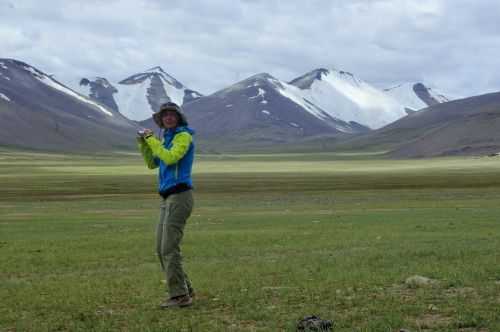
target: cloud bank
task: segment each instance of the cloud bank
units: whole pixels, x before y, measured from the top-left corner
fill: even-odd
[[[29,63],[51,74],[63,82],[74,86],[82,76],[103,76],[113,81],[121,80],[129,75],[158,65],[189,87],[208,94],[256,73],[267,72],[283,80],[289,80],[318,67],[334,68],[349,71],[369,82],[381,87],[407,81],[421,81],[453,96],[467,96],[500,90],[500,56],[500,27],[496,15],[500,10],[500,2],[455,0],[367,0],[307,1],[213,0],[173,1],[135,0],[103,1],[99,0],[71,1],[54,0],[43,2],[34,0],[0,1],[0,23],[1,57],[15,58]]]

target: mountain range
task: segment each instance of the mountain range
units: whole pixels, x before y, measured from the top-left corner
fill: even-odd
[[[428,106],[447,101],[446,97],[436,93],[421,83],[405,83],[386,90],[379,89],[345,71],[323,69],[316,69],[288,82],[283,81],[266,73],[257,74],[206,96],[196,93],[169,75],[159,66],[147,71],[137,73],[118,83],[113,91],[117,105],[124,105],[119,101],[128,98],[120,95],[121,83],[131,81],[136,83],[126,88],[124,95],[134,97],[136,107],[125,108],[127,117],[138,120],[144,119],[147,114],[149,119],[138,122],[141,126],[151,128],[156,127],[149,115],[165,100],[172,100],[182,105],[192,125],[197,131],[203,146],[208,146],[211,151],[244,151],[286,143],[292,144],[305,138],[324,135],[343,136],[364,133],[391,123],[411,113]],[[151,94],[153,82],[143,77],[161,77],[162,84],[159,89],[164,97],[158,98],[159,93]],[[98,78],[89,82],[100,86],[101,90],[109,89],[109,83],[104,78]],[[115,104],[103,98],[96,97],[91,88],[89,96],[102,103]],[[87,84],[89,79],[81,81],[83,87],[92,86]],[[138,83],[135,78],[141,78],[142,83]],[[185,98],[191,94],[193,98]]]
[[[468,98],[454,101],[419,82],[404,82],[381,90],[346,71],[318,68],[287,82],[265,73],[255,75],[206,96],[187,87],[159,66],[127,76],[123,79],[113,82],[102,76],[81,78],[76,92],[51,76],[28,64],[12,59],[0,59],[0,145],[37,149],[89,151],[108,149],[128,149],[134,146],[134,131],[140,127],[154,127],[150,116],[163,102],[172,101],[183,106],[191,125],[197,132],[200,144],[215,152],[232,151],[250,151],[264,147],[279,150],[280,145],[292,145],[298,142],[335,141],[333,147],[358,149],[378,147],[390,147],[394,157],[415,157],[471,153],[475,151],[496,151],[496,143],[487,148],[483,143],[474,140],[476,129],[483,128],[482,140],[486,139],[488,131],[472,120],[477,119],[494,118],[497,95]],[[470,141],[457,142],[440,136],[446,133],[451,137],[459,134],[464,122],[468,123]],[[431,134],[430,127],[440,128]]]
[[[377,129],[402,117],[411,112],[449,100],[442,95],[437,94],[421,83],[404,83],[388,89],[379,89],[360,79],[351,73],[337,70],[317,69],[307,73],[287,83],[265,73],[255,75],[203,98],[200,93],[186,87],[159,67],[155,67],[146,71],[137,73],[112,85],[104,77],[84,78],[80,81],[80,92],[101,103],[116,109],[130,119],[138,121],[146,120],[163,102],[172,101],[187,107],[193,101],[201,98],[200,103],[212,104],[210,109],[219,105],[213,105],[214,98],[224,98],[228,104],[237,104],[245,109],[257,98],[262,99],[260,94],[254,98],[248,95],[245,103],[234,100],[246,95],[244,90],[267,80],[270,84],[267,88],[275,91],[284,98],[300,107],[301,112],[306,112],[331,127],[332,119],[338,123],[351,123],[372,129]],[[340,128],[346,125],[333,126],[334,131],[353,132],[348,128]],[[270,112],[263,107],[261,111]],[[274,111],[279,105],[274,105]]]
[[[132,148],[134,144],[130,139],[130,134],[136,130],[137,124],[125,117],[119,112],[75,92],[51,76],[23,62],[10,59],[0,59],[0,145],[5,146],[38,150],[81,151],[111,150]]]
[[[328,112],[331,116],[349,121],[354,121],[374,129],[380,128],[404,116],[410,111],[417,111],[428,106],[444,101],[446,99],[439,97],[422,83],[410,83],[400,84],[393,88],[382,90],[360,79],[350,72],[324,69],[317,69],[291,81],[290,84],[297,86],[300,90],[301,97],[320,107]]]

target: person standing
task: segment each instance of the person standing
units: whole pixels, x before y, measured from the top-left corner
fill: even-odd
[[[175,103],[169,102],[162,105],[157,113],[152,114],[156,124],[164,130],[162,141],[155,137],[151,129],[145,129],[138,132],[138,146],[146,164],[149,169],[159,168],[159,186],[158,191],[161,197],[160,210],[160,219],[157,227],[156,244],[156,249],[162,269],[166,273],[167,297],[160,305],[161,308],[183,307],[192,306],[194,291],[190,281],[182,266],[181,244],[186,223],[191,214],[194,202],[192,193],[193,185],[191,176],[194,157],[194,144],[193,139],[194,131],[189,127],[181,108]]]

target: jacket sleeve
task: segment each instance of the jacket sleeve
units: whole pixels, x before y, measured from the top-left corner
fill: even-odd
[[[143,157],[146,164],[149,169],[153,169],[157,168],[159,164],[157,158],[154,157],[152,152],[150,148],[143,138],[139,138],[137,139],[138,143],[138,147]]]
[[[181,159],[182,159],[187,152],[189,148],[192,141],[192,136],[187,132],[182,132],[177,134],[176,134],[172,142],[172,146],[170,149],[166,149],[160,141],[156,137],[152,136],[145,139],[145,141],[152,152],[153,156],[158,158],[164,162],[168,165],[172,165],[177,163]]]

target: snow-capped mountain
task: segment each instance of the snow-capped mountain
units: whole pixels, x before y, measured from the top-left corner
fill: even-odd
[[[315,105],[301,98],[298,88],[281,81],[265,73],[255,75],[211,95],[202,97],[183,106],[190,123],[197,131],[200,136],[211,137],[232,137],[232,141],[245,140],[257,140],[271,142],[285,141],[313,135],[328,134],[353,133],[362,132],[369,129],[353,122],[349,123],[333,117]],[[142,123],[146,126],[153,126],[151,120]]]
[[[316,105],[333,117],[348,121],[354,121],[374,129],[380,128],[405,116],[408,110],[416,110],[426,107],[425,103],[422,107],[417,107],[417,97],[423,100],[440,102],[441,99],[425,98],[426,95],[419,84],[415,85],[414,97],[409,95],[405,98],[401,97],[406,91],[401,90],[385,91],[381,90],[345,71],[331,70],[321,68],[312,71],[292,80],[289,84],[297,87],[302,98]]]
[[[0,59],[0,106],[2,110],[0,114],[0,144],[11,145],[33,148],[57,149],[58,150],[75,148],[88,149],[102,149],[121,146],[122,147],[133,144],[127,136],[134,133],[136,126],[133,122],[97,102],[86,97],[76,92],[49,75],[23,62],[10,59]]]
[[[405,116],[409,113],[437,103],[448,101],[446,97],[434,92],[420,83],[411,83],[401,84],[393,88],[381,90],[345,71],[331,70],[320,68],[305,74],[287,83],[270,78],[269,82],[274,82],[276,92],[297,104],[316,118],[320,120],[333,125],[334,129],[343,132],[353,132],[351,125],[345,126],[338,123],[356,124],[376,130]],[[82,79],[80,85],[90,88],[88,95],[113,109],[117,109],[124,115],[133,120],[140,121],[150,118],[153,111],[158,109],[161,104],[167,101],[173,101],[181,105],[200,98],[201,94],[186,87],[159,67],[154,67],[147,71],[135,74],[113,85],[102,77],[91,79]],[[229,91],[240,88],[241,82],[225,89]],[[258,90],[255,99],[262,99],[263,92]],[[276,112],[276,110],[263,109],[267,112]]]
[[[111,83],[103,77],[87,78],[80,79],[80,91],[86,95],[118,111],[131,120],[140,121],[147,119],[164,103],[170,101],[177,103],[179,105],[192,101],[202,96],[201,94],[184,86],[183,84],[167,73],[160,67],[155,67],[145,71],[134,74],[116,83]]]
[[[418,111],[418,110],[441,103],[451,101],[442,94],[438,93],[421,83],[406,82],[383,90],[388,94],[394,98],[410,112]]]

